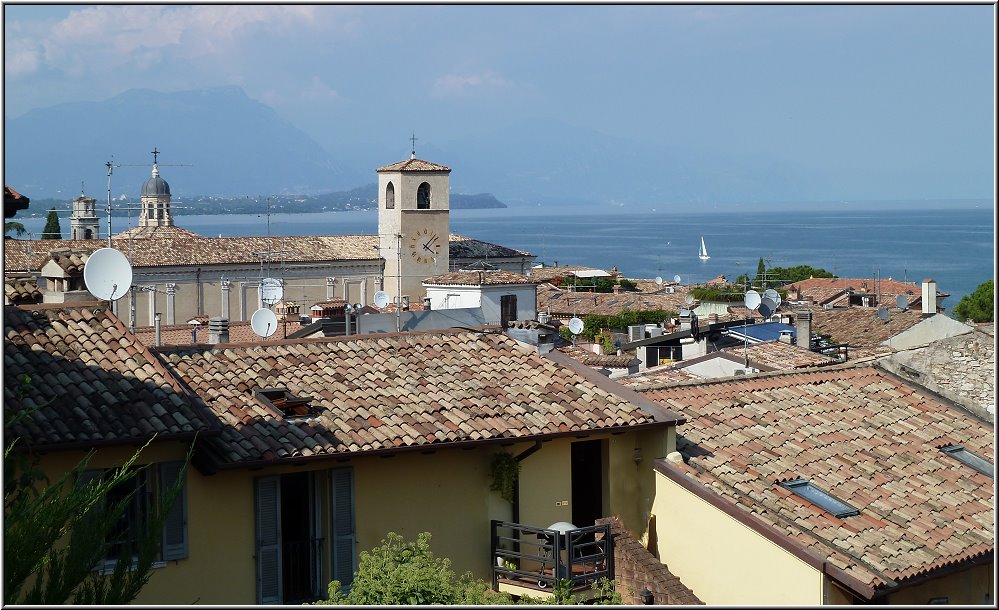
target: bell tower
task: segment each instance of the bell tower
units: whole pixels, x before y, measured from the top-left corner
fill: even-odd
[[[82,191],[80,195],[72,201],[72,211],[70,219],[71,225],[71,240],[82,240],[99,239],[99,224],[95,209],[96,201],[93,197],[87,197]]]
[[[151,177],[144,182],[141,192],[141,209],[139,221],[139,226],[145,227],[150,226],[172,226],[173,222],[170,209],[171,194],[169,184],[159,175],[158,166],[158,149],[153,149],[154,160]]]
[[[407,296],[410,302],[417,302],[425,297],[422,279],[449,272],[449,178],[451,168],[415,158],[415,135],[414,146],[409,159],[378,168],[378,216],[379,252],[385,263],[383,290],[396,302],[400,296]]]

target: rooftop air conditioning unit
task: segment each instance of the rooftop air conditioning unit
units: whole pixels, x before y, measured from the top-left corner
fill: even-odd
[[[628,334],[629,342],[639,341],[645,338],[645,329],[644,325],[632,325],[628,327]]]
[[[759,372],[757,368],[749,367],[743,368],[735,369],[734,374],[737,376],[750,374]]]
[[[550,319],[550,314],[547,312],[539,312],[537,319],[539,323],[544,324],[549,323]]]

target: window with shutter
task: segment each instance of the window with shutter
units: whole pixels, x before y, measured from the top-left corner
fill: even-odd
[[[169,493],[177,482],[179,477],[183,477],[180,490],[164,522],[162,546],[162,560],[175,560],[189,557],[187,526],[187,499],[186,472],[183,462],[174,461],[160,464],[160,474],[159,478],[161,498]]]
[[[348,590],[352,581],[355,568],[355,545],[356,541],[355,530],[353,470],[349,468],[331,470],[332,562],[332,578],[339,581]]]
[[[276,476],[261,477],[255,481],[257,595],[257,604],[282,603],[282,594],[280,531],[280,477]]]

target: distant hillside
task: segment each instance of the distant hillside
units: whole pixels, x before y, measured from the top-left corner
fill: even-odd
[[[221,87],[203,90],[163,93],[147,90],[130,90],[106,101],[70,103],[32,111],[5,122],[4,181],[33,198],[55,197],[68,199],[80,192],[82,180],[86,193],[98,197],[106,192],[106,162],[111,159],[120,164],[151,164],[153,147],[160,149],[161,175],[169,182],[174,196],[203,193],[237,195],[268,193],[317,193],[338,188],[338,165],[320,145],[262,103],[252,100],[239,87]],[[112,177],[112,194],[137,198],[150,167],[117,167]],[[190,167],[171,167],[183,163]]]
[[[179,197],[173,199],[172,211],[174,215],[260,214],[269,211],[273,213],[297,213],[375,209],[377,184],[370,184],[356,189],[313,195],[231,196],[226,195]],[[490,194],[450,194],[450,209],[472,209],[507,208],[505,204]],[[31,201],[29,210],[19,212],[21,218],[46,216],[48,210],[54,208],[68,214],[70,203],[68,199],[38,198]],[[98,197],[97,216],[104,217],[106,208]],[[125,216],[128,212],[117,210],[114,216]],[[114,207],[120,207],[125,203],[115,200]]]

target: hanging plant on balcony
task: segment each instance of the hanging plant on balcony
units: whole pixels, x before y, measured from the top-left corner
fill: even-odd
[[[498,491],[503,499],[509,502],[513,503],[515,486],[519,475],[520,465],[514,456],[508,453],[502,452],[494,454],[490,466],[490,474],[492,481],[490,487],[491,490]]]

